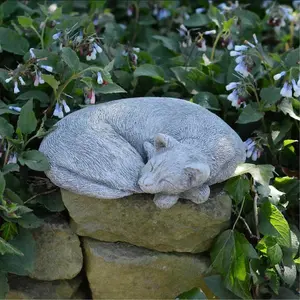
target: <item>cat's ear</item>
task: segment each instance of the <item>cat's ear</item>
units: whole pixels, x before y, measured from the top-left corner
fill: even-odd
[[[147,140],[145,143],[144,141],[143,147],[144,145],[144,149],[147,155],[148,160],[152,158],[154,155],[156,151],[155,147],[149,142]]]
[[[179,144],[179,142],[174,138],[168,135],[159,133],[155,136],[154,143],[156,150],[157,151],[158,151],[165,148],[170,148],[175,146]]]
[[[209,166],[205,163],[196,162],[188,165],[184,168],[184,171],[189,178],[190,182],[190,186],[193,187],[197,186],[206,182],[210,175],[210,170]]]

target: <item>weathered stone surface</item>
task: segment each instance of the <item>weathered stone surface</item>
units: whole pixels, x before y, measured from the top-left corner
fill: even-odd
[[[78,289],[80,285],[82,280],[79,276],[73,279],[69,280],[46,281],[42,281],[36,280],[26,277],[11,275],[9,278],[10,291],[6,297],[6,299],[71,299]]]
[[[231,199],[217,187],[212,190],[210,199],[205,203],[197,205],[189,201],[182,200],[168,210],[162,210],[157,208],[152,201],[153,196],[144,194],[138,195],[133,195],[125,198],[112,200],[92,198],[75,194],[68,191],[62,190],[63,201],[69,212],[72,219],[71,226],[78,235],[91,237],[98,240],[113,242],[120,241],[147,248],[165,252],[175,251],[180,252],[189,252],[196,253],[206,251],[210,247],[214,237],[228,226],[231,213]]]
[[[37,252],[36,254],[35,269],[28,275],[32,278],[42,280],[49,280],[70,279],[75,277],[80,271],[82,267],[83,261],[82,251],[80,245],[80,241],[78,237],[71,229],[65,220],[57,216],[45,220],[45,223],[40,228],[33,230],[33,235],[36,242]]]
[[[163,253],[138,247],[124,243],[114,243],[100,242],[96,240],[88,238],[84,238],[84,244],[86,268],[86,272],[92,293],[93,299],[172,299],[181,293],[199,285],[201,281],[202,275],[208,269],[209,261],[205,256],[177,253]]]

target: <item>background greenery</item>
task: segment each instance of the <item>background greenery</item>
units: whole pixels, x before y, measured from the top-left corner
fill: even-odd
[[[0,295],[2,299],[8,290],[7,273],[27,275],[33,267],[35,246],[30,230],[41,225],[44,217],[52,213],[65,213],[58,189],[40,172],[49,169],[47,159],[37,150],[42,137],[50,131],[58,120],[69,112],[93,104],[122,98],[144,96],[164,96],[181,98],[201,105],[218,115],[252,145],[247,163],[240,166],[233,177],[226,182],[225,187],[233,201],[231,228],[222,233],[217,239],[210,253],[214,275],[205,277],[205,282],[213,294],[221,299],[246,298],[297,298],[299,275],[299,142],[299,95],[287,95],[282,89],[284,82],[298,81],[299,72],[299,3],[288,1],[272,2],[263,7],[263,1],[240,1],[239,5],[227,3],[227,8],[218,7],[219,2],[193,1],[77,1],[9,1],[2,1],[0,8],[0,136],[1,165],[0,180]],[[248,76],[243,76],[234,70],[237,64],[227,47],[231,40],[236,45],[247,45],[248,49],[243,52],[246,60]],[[232,93],[225,88],[230,82],[238,82],[238,102],[226,98]],[[184,294],[180,298],[206,298],[201,289],[196,288]],[[286,72],[280,79],[274,81],[274,74]],[[195,13],[196,8],[205,8],[205,12]],[[245,39],[254,45],[245,44]],[[290,8],[278,4],[288,4]],[[253,33],[259,42],[254,41]]]

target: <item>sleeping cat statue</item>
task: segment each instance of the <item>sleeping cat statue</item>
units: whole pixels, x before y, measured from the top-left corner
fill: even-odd
[[[54,131],[44,138],[39,150],[48,157],[51,167],[46,174],[53,183],[60,187],[71,191],[75,193],[99,198],[112,199],[124,197],[136,193],[147,193],[154,194],[154,203],[161,208],[169,208],[175,204],[179,198],[187,199],[199,204],[204,202],[208,199],[210,192],[209,186],[227,179],[233,174],[238,164],[245,162],[245,151],[243,143],[239,136],[219,117],[202,107],[187,101],[173,98],[144,97],[118,100],[85,108],[74,112],[58,122]]]

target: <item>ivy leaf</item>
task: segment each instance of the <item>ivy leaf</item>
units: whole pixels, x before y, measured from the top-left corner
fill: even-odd
[[[9,290],[9,287],[7,278],[7,274],[2,272],[0,272],[0,299],[7,299],[6,296]]]
[[[55,79],[53,75],[43,74],[42,75],[42,79],[51,86],[55,93],[56,93],[57,90],[60,82]]]
[[[46,171],[50,169],[50,166],[48,161],[45,155],[39,151],[37,150],[30,150],[23,152],[18,158],[18,159],[22,166],[23,165],[27,165],[30,169],[38,171]]]
[[[253,105],[250,104],[243,108],[242,112],[239,116],[237,123],[244,124],[255,122],[256,122],[263,118],[265,113],[257,111]]]
[[[78,71],[80,67],[80,62],[78,57],[75,51],[68,47],[63,47],[61,51],[62,51],[62,58],[63,60],[73,71],[74,72]]]
[[[33,22],[33,21],[30,17],[22,16],[18,16],[18,21],[20,25],[24,28],[27,28],[32,26]]]
[[[39,203],[45,206],[49,211],[54,212],[60,212],[66,209],[63,203],[60,191],[58,191],[50,194],[42,195],[37,197],[36,200]]]
[[[212,110],[219,111],[221,110],[219,102],[216,96],[213,94],[209,92],[200,92],[193,97],[191,102],[198,104],[205,108]]]
[[[271,204],[269,201],[265,201],[260,208],[259,215],[259,229],[262,234],[269,236],[275,237],[277,241],[280,246],[291,247],[291,235],[289,225],[285,218],[275,205]]]
[[[35,116],[35,114],[33,110],[33,101],[31,100],[29,100],[22,108],[18,121],[18,126],[23,134],[29,134],[33,132],[36,128],[37,124],[37,120]]]
[[[29,48],[29,44],[28,41],[13,30],[8,28],[0,27],[0,36],[1,46],[3,50],[19,55],[23,55],[27,52]]]
[[[265,273],[266,277],[270,278],[269,279],[269,285],[275,294],[278,294],[279,290],[280,283],[279,278],[277,274],[274,269],[267,269]]]
[[[238,204],[242,201],[245,196],[246,192],[247,194],[250,188],[250,184],[248,179],[241,176],[239,176],[231,178],[226,182],[225,189],[230,195],[235,202],[237,204]]]
[[[300,121],[300,117],[295,114],[292,104],[287,98],[284,98],[282,102],[278,105],[278,107],[285,115],[287,114],[292,118],[297,120]]]
[[[19,250],[11,244],[6,241],[2,238],[0,236],[0,253],[1,255],[8,254],[15,254],[13,255],[23,256],[24,254]],[[1,266],[1,261],[0,264]]]
[[[184,25],[188,27],[198,27],[202,26],[207,25],[210,21],[207,15],[205,14],[192,14],[189,19],[188,19],[184,21]]]
[[[275,169],[272,165],[257,165],[246,163],[238,165],[238,166],[235,171],[235,172],[232,177],[248,173],[250,173],[254,180],[263,185],[269,185],[269,180],[273,177],[273,173]]]
[[[296,266],[292,258],[288,257],[284,257],[283,260],[283,265],[281,264],[277,264],[275,267],[276,270],[281,279],[289,286],[291,287],[294,283],[296,279],[297,275],[297,271]]]
[[[162,69],[158,66],[153,65],[149,64],[145,64],[136,68],[135,72],[134,73],[134,77],[139,77],[141,76],[150,77],[156,80],[160,81],[164,81],[164,73]]]
[[[33,270],[34,266],[34,261],[36,249],[36,245],[34,240],[30,231],[22,228],[19,229],[19,234],[10,242],[14,249],[18,251],[23,256],[18,256],[9,254],[5,254],[0,257],[0,269],[7,272],[19,275],[24,276],[28,275]]]
[[[14,131],[14,127],[5,119],[1,117],[0,118],[0,135],[3,137],[11,137],[13,135]]]
[[[273,87],[269,87],[267,88],[262,88],[260,94],[260,96],[264,104],[264,106],[271,106],[275,104],[280,100],[282,96],[280,94],[280,88]]]

